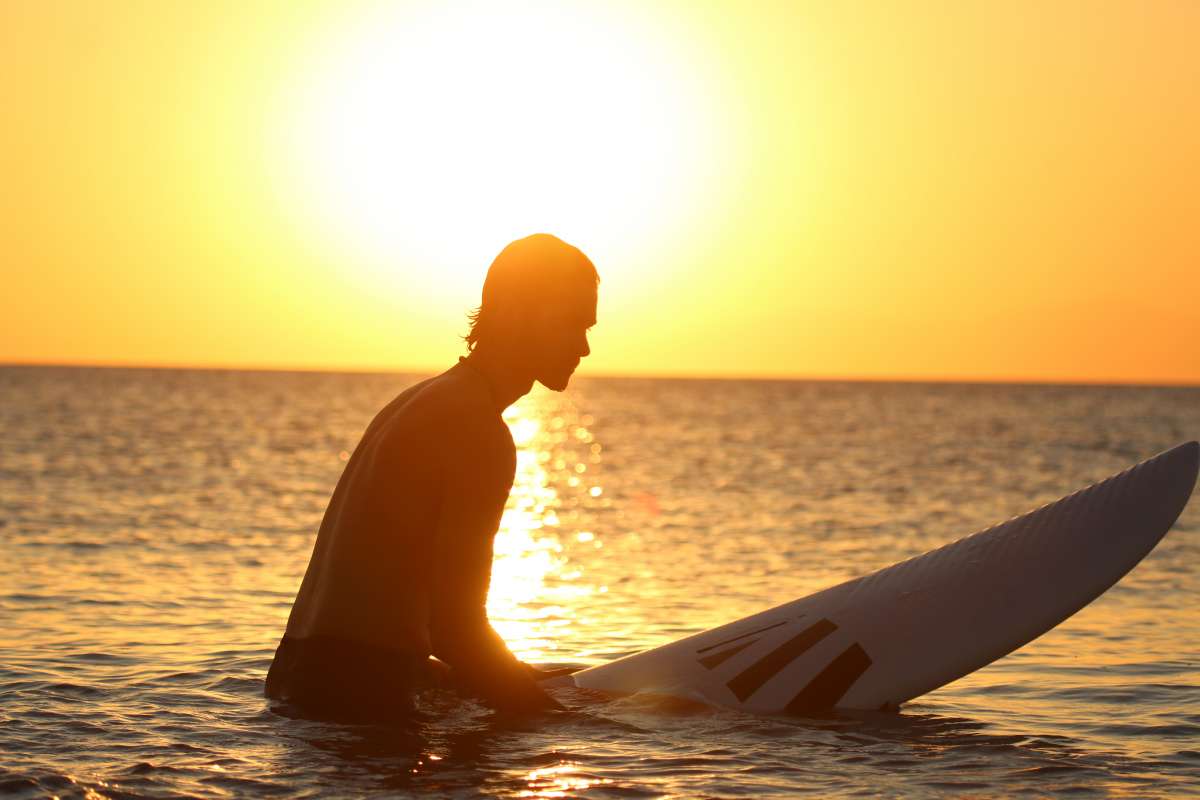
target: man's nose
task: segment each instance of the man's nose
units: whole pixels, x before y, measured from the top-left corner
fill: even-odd
[[[581,344],[582,346],[579,355],[580,359],[589,355],[590,355],[590,348],[586,334],[584,334],[581,339]]]

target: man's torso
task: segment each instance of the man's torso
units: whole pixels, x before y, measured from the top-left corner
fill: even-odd
[[[332,636],[424,657],[431,652],[428,626],[434,538],[443,503],[463,501],[446,493],[448,474],[457,468],[449,440],[462,427],[485,431],[481,441],[466,444],[495,466],[474,489],[495,507],[497,520],[511,485],[515,460],[511,438],[480,377],[461,364],[400,394],[375,417],[347,464],[323,518],[314,551],[287,625],[288,637]]]

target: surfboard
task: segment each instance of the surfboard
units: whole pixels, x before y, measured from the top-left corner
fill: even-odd
[[[892,709],[995,661],[1053,628],[1106,591],[1148,554],[1174,523],[1188,501],[1197,477],[1200,447],[1195,441],[1175,447],[1109,478],[1042,507],[929,552],[794,601],[678,641],[573,674],[575,686],[615,693],[647,692],[678,696],[756,713],[815,714],[837,709]]]

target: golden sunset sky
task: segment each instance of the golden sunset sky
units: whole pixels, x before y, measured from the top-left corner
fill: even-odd
[[[0,126],[1,362],[21,362],[437,370],[452,364],[489,260],[510,240],[537,231],[554,232],[588,252],[602,274],[599,322],[582,374],[653,374],[1200,383],[1200,2],[617,2],[589,3],[107,2],[11,2],[0,5]]]

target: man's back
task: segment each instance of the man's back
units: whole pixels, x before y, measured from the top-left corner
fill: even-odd
[[[491,406],[485,383],[461,364],[444,373],[405,390],[376,415],[348,462],[323,518],[313,554],[288,622],[287,634],[296,638],[330,635],[423,657],[430,655],[431,578],[434,574],[435,542],[439,519],[448,504],[470,502],[452,493],[464,472],[474,477],[475,491],[485,493],[484,503],[498,514],[503,508],[516,466],[510,437],[498,414]]]

